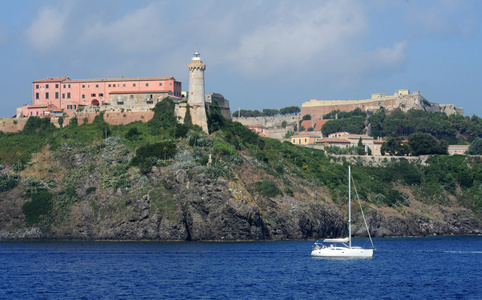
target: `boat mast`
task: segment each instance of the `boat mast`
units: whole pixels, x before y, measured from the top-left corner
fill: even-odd
[[[349,248],[351,248],[351,210],[351,168],[352,167],[348,166],[348,171],[349,195],[349,199],[348,216],[349,242]]]

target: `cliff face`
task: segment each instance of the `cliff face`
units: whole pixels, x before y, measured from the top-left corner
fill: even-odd
[[[74,204],[67,219],[54,222],[48,226],[41,225],[30,228],[23,228],[24,217],[21,208],[22,199],[17,188],[1,200],[2,214],[2,227],[0,233],[0,238],[5,239],[41,238],[46,239],[103,239],[126,240],[154,239],[169,240],[271,240],[317,238],[327,236],[346,235],[345,220],[334,206],[309,203],[303,204],[293,198],[281,197],[274,199],[253,198],[247,190],[241,180],[227,180],[220,178],[214,181],[201,174],[189,178],[186,170],[179,170],[171,175],[162,176],[158,173],[151,174],[151,179],[158,184],[135,197],[135,193],[124,190],[102,198],[94,194],[81,196],[81,200]],[[79,187],[80,191],[86,186],[90,186],[93,182],[86,182]]]
[[[330,201],[314,195],[323,191],[318,189],[300,189],[293,197],[279,196],[273,198],[261,197],[249,192],[245,184],[255,172],[251,171],[239,171],[239,176],[232,180],[220,178],[211,181],[205,174],[195,174],[182,169],[172,172],[155,168],[149,175],[149,184],[143,187],[120,189],[113,193],[100,189],[93,193],[84,193],[87,187],[99,185],[101,178],[87,175],[77,187],[78,201],[73,204],[66,217],[50,216],[53,221],[41,220],[37,226],[29,227],[24,225],[25,218],[20,207],[27,200],[21,197],[22,188],[18,187],[2,195],[0,202],[0,239],[69,239],[92,240],[102,239],[119,240],[261,240],[314,239],[347,235],[345,209],[341,209]],[[365,212],[372,236],[405,236],[461,234],[482,234],[481,224],[471,212],[462,208],[426,207],[431,213],[423,213],[414,207],[401,210],[368,206]],[[367,236],[360,212],[354,208],[353,225],[353,236]]]

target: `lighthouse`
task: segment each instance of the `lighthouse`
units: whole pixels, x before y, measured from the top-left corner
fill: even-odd
[[[196,51],[193,56],[191,61],[188,66],[189,74],[189,83],[188,102],[190,109],[192,120],[192,124],[200,126],[207,134],[208,132],[207,121],[205,105],[205,95],[204,72],[206,66],[201,59],[200,54]]]

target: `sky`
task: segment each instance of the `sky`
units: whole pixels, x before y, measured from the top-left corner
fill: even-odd
[[[12,117],[18,107],[32,102],[32,81],[52,77],[68,76],[73,79],[166,76],[172,76],[182,83],[183,90],[188,90],[188,65],[195,51],[199,52],[205,65],[205,91],[221,93],[229,100],[232,112],[241,109],[278,109],[289,106],[300,106],[311,99],[326,100],[357,100],[370,98],[373,93],[393,94],[398,89],[418,91],[429,101],[463,108],[466,116],[482,116],[482,97],[480,92],[482,76],[482,0],[306,0],[302,1],[262,0],[229,1],[223,0],[168,0],[162,1],[138,0],[24,0],[20,1],[3,1],[0,5],[0,117]]]

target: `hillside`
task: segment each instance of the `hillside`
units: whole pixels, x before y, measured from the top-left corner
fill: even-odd
[[[127,240],[151,239],[172,240],[256,240],[313,239],[343,235],[347,230],[345,221],[347,196],[346,164],[332,164],[322,151],[304,148],[270,139],[261,138],[240,124],[224,119],[216,108],[212,107],[208,122],[212,133],[208,136],[189,124],[177,124],[168,98],[156,106],[154,118],[147,123],[134,123],[124,126],[108,126],[100,114],[92,124],[78,126],[74,121],[67,127],[58,129],[38,118],[31,118],[21,134],[0,134],[0,164],[0,239],[40,238],[45,239],[104,239]],[[382,167],[353,166],[353,176],[373,236],[392,236],[450,234],[482,234],[482,163],[479,156],[433,156],[423,165],[413,165],[402,159],[389,162]],[[354,209],[355,236],[366,236],[361,226],[360,209]]]

